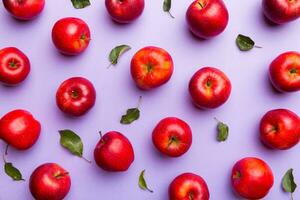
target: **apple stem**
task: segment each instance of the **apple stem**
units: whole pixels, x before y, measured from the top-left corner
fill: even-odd
[[[93,162],[91,161],[86,158],[82,156],[81,157],[82,159],[91,164]]]
[[[5,151],[5,155],[9,155],[8,154],[9,143],[8,145],[7,143]]]
[[[100,139],[104,138],[103,137],[102,133],[103,132],[99,131]]]
[[[174,19],[175,18],[169,10],[168,13],[170,16],[170,17]]]
[[[295,199],[293,197],[293,193],[291,191],[290,195],[291,193],[291,200]]]
[[[57,180],[58,179],[64,176],[69,174],[69,172],[63,172],[65,173],[61,173],[54,176]]]
[[[139,96],[139,99],[137,104],[137,108],[140,108],[142,101],[142,96]]]

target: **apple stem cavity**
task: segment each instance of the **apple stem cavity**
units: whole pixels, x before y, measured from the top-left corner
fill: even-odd
[[[206,5],[206,2],[204,1],[200,1],[202,0],[198,1],[198,4],[202,10]]]
[[[65,176],[69,174],[69,172],[63,172],[65,173],[60,173],[53,176],[57,179],[63,178],[61,177]]]

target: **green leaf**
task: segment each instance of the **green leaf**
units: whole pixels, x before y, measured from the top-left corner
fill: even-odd
[[[72,4],[73,4],[74,8],[79,9],[81,9],[91,5],[89,0],[71,0]]]
[[[238,47],[241,51],[248,51],[252,49],[254,47],[260,48],[262,47],[256,46],[255,47],[255,43],[250,37],[240,34],[239,34],[236,39],[236,43]]]
[[[229,133],[229,128],[225,123],[218,121],[217,130],[218,131],[217,140],[220,142],[226,141],[228,137]]]
[[[129,50],[131,49],[131,47],[127,45],[119,45],[112,49],[109,55],[109,61],[110,61],[112,65],[116,65],[118,62],[119,57],[124,53]]]
[[[11,177],[14,181],[19,181],[23,180],[24,181],[24,179],[22,177],[22,175],[20,171],[12,165],[13,164],[9,162],[5,162],[4,169],[6,174]]]
[[[163,11],[168,12],[173,19],[174,17],[170,12],[170,11],[172,4],[171,0],[164,0],[163,5]]]
[[[139,187],[143,190],[147,190],[152,193],[153,193],[153,190],[149,189],[146,182],[144,177],[145,171],[144,169],[140,174],[139,178],[139,182],[138,183]]]
[[[140,115],[140,112],[138,108],[131,108],[127,110],[126,114],[121,117],[120,123],[123,124],[130,124],[134,121],[138,119],[139,119]]]
[[[289,169],[285,174],[283,177],[282,182],[282,187],[285,192],[292,193],[296,190],[297,186],[298,185],[294,182],[293,169]]]

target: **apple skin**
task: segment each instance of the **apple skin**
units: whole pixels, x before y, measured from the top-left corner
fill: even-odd
[[[0,50],[0,82],[4,83],[5,85],[9,85],[11,86],[16,85],[20,83],[25,80],[28,75],[30,71],[30,62],[27,56],[20,50],[14,47],[7,47]]]
[[[29,187],[32,195],[36,200],[61,200],[65,198],[69,191],[71,186],[71,179],[68,172],[56,163],[45,163],[36,168],[32,174],[31,175],[29,183]]]
[[[271,148],[282,150],[288,149],[298,144],[300,137],[300,118],[293,112],[286,109],[275,109],[277,110],[272,110],[266,113],[261,120],[260,125],[260,138],[262,142],[266,145]]]
[[[175,117],[168,117],[163,119],[157,124],[152,133],[152,140],[155,147],[162,153],[168,156],[173,157],[178,157],[182,155],[188,151],[192,144],[192,132],[190,127],[187,123],[180,119]]]
[[[141,49],[134,55],[131,61],[131,74],[133,79],[138,87],[143,90],[149,90],[160,86],[164,84],[169,81],[173,73],[173,62],[172,58],[168,52],[161,48],[152,46],[148,46]]]
[[[19,150],[24,150],[28,149],[34,145],[39,137],[41,130],[41,126],[39,122],[32,116],[32,114],[27,111],[18,109],[20,110],[14,110],[6,114],[1,118],[0,123],[0,138],[6,142],[9,145]]]
[[[142,13],[144,9],[144,0],[105,0],[106,9],[113,20],[119,23],[129,23],[137,19]]]
[[[71,17],[67,17],[59,20],[54,24],[52,31],[52,39],[53,43],[58,50],[63,54],[68,55],[78,55],[85,51],[88,46],[90,42],[91,38],[90,30],[87,24],[82,20],[78,18]]]
[[[211,109],[219,107],[227,101],[230,95],[231,91],[231,83],[227,76],[223,72],[216,68],[210,67],[204,67],[199,70],[194,74],[189,83],[189,92],[195,105],[200,108],[205,109]]]
[[[298,52],[294,52],[290,51],[279,55],[276,59],[274,59],[270,65],[269,70],[269,76],[271,81],[273,85],[278,91],[285,92],[295,92],[300,90],[300,55]],[[299,9],[300,11],[300,6]]]
[[[242,197],[246,199],[260,199],[266,196],[273,185],[274,179],[272,171],[270,167],[262,160],[258,158],[252,157],[247,157],[238,161],[234,166],[232,170],[231,179],[232,186],[237,193]]]
[[[262,6],[264,14],[269,20],[276,24],[282,24],[290,22],[295,20],[299,18],[300,16],[300,1],[298,0],[262,0]]]
[[[204,179],[201,177],[195,174],[191,173],[183,173],[175,178],[172,182],[169,187],[169,200],[208,200],[210,199],[210,195],[208,187]]]
[[[196,0],[188,7],[186,14],[186,20],[190,30],[194,35],[200,38],[204,39],[208,39],[216,36],[223,32],[228,24],[229,16],[226,6],[222,0]]]
[[[101,138],[100,140],[97,144],[94,150],[94,158],[98,166],[104,170],[114,172],[118,172],[127,171],[130,166],[134,160],[134,151],[132,146],[130,142],[124,135],[119,132],[115,131],[111,131],[102,136],[101,134]]]
[[[95,104],[96,98],[96,91],[93,85],[88,79],[81,77],[73,77],[66,80],[61,84],[57,90],[56,97],[56,101],[57,105],[61,111],[72,116],[78,117],[83,115],[89,111]]]
[[[9,13],[14,17],[17,19],[22,20],[31,20],[38,16],[43,10],[45,5],[45,0],[3,0],[3,2],[4,6]]]

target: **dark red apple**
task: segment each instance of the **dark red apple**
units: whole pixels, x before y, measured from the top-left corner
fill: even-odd
[[[278,90],[282,92],[292,92],[299,91],[300,89],[300,54],[297,52],[287,52],[280,55],[274,60],[272,62],[270,65],[269,70],[269,76],[272,83],[274,87]]]
[[[129,23],[133,21],[139,17],[142,13],[144,9],[144,0],[105,0],[106,9],[113,20],[120,23]]]
[[[6,114],[1,118],[0,123],[0,138],[6,142],[9,145],[19,150],[25,150],[29,148],[35,144],[40,134],[41,129],[41,125],[40,124],[28,111],[22,110],[15,110]]]
[[[226,6],[222,0],[195,0],[189,7],[186,13],[186,20],[189,27],[191,31],[195,36],[206,39],[216,36],[223,32],[228,24],[229,16]]]
[[[29,187],[32,195],[36,200],[63,200],[68,193],[70,189],[71,184],[71,180],[68,172],[56,163],[46,163],[42,165],[41,165],[34,170],[34,171],[31,175],[29,183]]]
[[[273,186],[274,180],[273,174],[271,168],[262,160],[258,158],[251,157],[247,157],[238,161],[234,166],[232,170],[231,180],[234,190],[242,197],[246,199],[261,199],[265,197]]]
[[[160,86],[164,84],[169,81],[172,75],[173,71],[173,62],[172,58],[168,52],[161,48],[152,46],[148,46],[141,49],[134,55],[131,61],[131,73],[132,77],[136,84],[140,89],[147,90]]]
[[[192,143],[192,132],[189,125],[187,123],[180,119],[175,117],[168,117],[161,120],[154,129],[152,133],[152,140],[155,147],[162,153],[168,156],[174,157],[178,157],[182,155],[187,152],[190,147]]]
[[[107,171],[118,172],[124,171],[128,170],[128,169],[134,160],[134,151],[132,146],[130,142],[125,136],[120,133],[115,131],[112,131],[107,133],[103,136],[101,134],[101,138],[100,140],[97,144],[94,150],[94,158],[98,166]]]
[[[183,173],[175,178],[172,182],[169,187],[169,200],[209,200],[210,196],[208,187],[204,179],[201,177],[195,174],[191,173]]]

